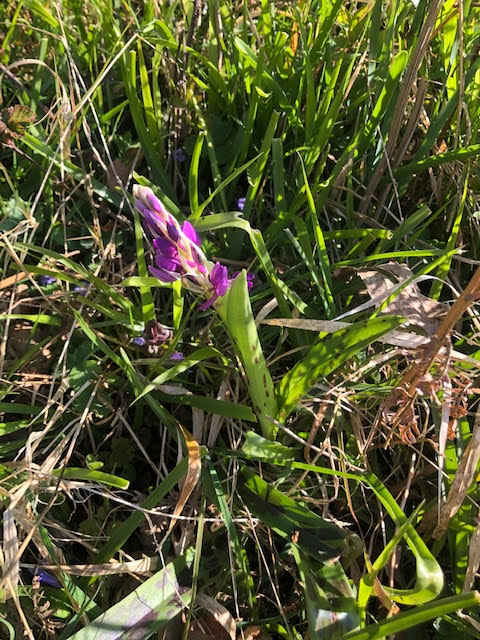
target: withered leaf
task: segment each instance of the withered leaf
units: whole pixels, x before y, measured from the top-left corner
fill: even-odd
[[[423,330],[427,336],[434,336],[443,315],[447,313],[449,306],[431,299],[421,293],[417,284],[410,284],[396,294],[395,298],[382,310],[382,314],[395,315],[400,315],[408,318],[410,324]],[[377,270],[359,271],[358,275],[366,285],[368,293],[374,302],[377,308],[393,293],[394,289],[407,280],[414,277],[414,273],[406,266],[392,261],[378,266]]]

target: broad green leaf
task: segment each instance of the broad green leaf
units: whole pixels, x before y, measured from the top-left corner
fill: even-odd
[[[265,361],[250,303],[249,293],[247,287],[246,270],[242,271],[235,279],[228,294],[224,298],[221,304],[216,307],[219,314],[223,320],[235,350],[243,365],[248,388],[253,407],[259,418],[264,436],[271,439],[274,437],[274,429],[271,420],[277,413],[277,406],[272,379]]]
[[[269,440],[252,431],[247,431],[245,435],[245,441],[242,447],[242,452],[245,456],[273,463],[277,460],[281,460],[285,462],[295,459],[295,453],[291,448],[280,443]]]
[[[257,417],[250,407],[238,404],[232,402],[209,397],[192,394],[185,395],[167,394],[160,389],[159,396],[166,402],[199,408],[210,413],[248,422],[257,422]]]
[[[112,606],[108,610],[85,627],[71,636],[68,640],[116,640],[124,638],[141,638],[145,640],[160,630],[189,604],[191,597],[191,588],[185,559],[183,555],[167,565],[124,598]]]
[[[121,287],[148,287],[171,288],[173,283],[165,283],[161,281],[153,276],[132,276],[120,282]]]
[[[356,323],[345,329],[341,329],[327,337],[320,338],[310,349],[306,355],[283,377],[277,387],[277,396],[279,404],[278,420],[282,423],[295,408],[297,404],[315,383],[320,378],[329,374],[354,355],[384,334],[398,327],[404,322],[403,318],[396,316],[387,316]]]

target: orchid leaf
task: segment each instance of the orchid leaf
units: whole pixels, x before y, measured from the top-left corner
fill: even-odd
[[[278,420],[283,423],[300,401],[318,379],[329,374],[354,355],[384,334],[396,328],[402,324],[404,319],[397,316],[387,316],[353,324],[348,328],[339,330],[328,337],[322,337],[313,345],[305,356],[283,377],[277,387],[277,394],[279,406]]]
[[[277,407],[272,379],[265,361],[251,307],[247,283],[246,272],[244,269],[235,279],[230,290],[217,308],[218,313],[222,317],[236,352],[243,365],[247,384],[254,409],[259,418],[263,433],[269,439],[274,438],[274,428],[271,420],[277,411]]]

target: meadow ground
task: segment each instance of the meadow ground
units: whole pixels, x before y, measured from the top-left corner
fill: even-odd
[[[480,638],[478,488],[480,423],[477,417],[480,362],[479,294],[480,6],[470,0],[252,1],[201,0],[7,0],[0,5],[0,413],[0,495],[2,514],[0,637],[72,640],[125,638],[287,640]]]

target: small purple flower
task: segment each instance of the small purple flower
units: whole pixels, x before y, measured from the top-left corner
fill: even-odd
[[[174,159],[180,164],[181,164],[186,160],[186,156],[185,152],[183,148],[179,148],[174,150],[172,156],[173,154]]]
[[[44,287],[52,284],[56,282],[57,278],[52,276],[46,275],[42,275],[38,278],[40,286]]]
[[[203,310],[209,307],[216,301],[219,296],[225,295],[229,284],[227,268],[218,262],[216,262],[209,276],[210,282],[213,287],[213,295],[198,308]]]
[[[176,351],[175,351],[171,353],[169,359],[174,362],[180,362],[184,360],[184,356],[182,352]]]
[[[40,584],[57,588],[61,588],[62,584],[58,580],[56,577],[51,574],[40,568],[37,568],[35,572],[34,577]]]
[[[246,203],[246,197],[239,197],[237,201],[237,207],[239,211],[243,211]]]
[[[150,347],[157,347],[163,344],[172,338],[173,332],[156,320],[150,320],[145,327],[145,331],[139,336],[132,339],[132,344],[140,348],[144,348],[147,344]]]
[[[251,273],[252,272],[247,272],[246,276],[247,282],[247,288],[249,292],[253,288],[254,284],[254,281],[256,277],[255,274]],[[233,273],[231,281],[235,280],[235,279],[241,272],[238,271]]]
[[[146,325],[144,334],[147,344],[159,345],[164,343],[172,337],[172,331],[164,326],[159,322],[155,320],[151,320]]]

